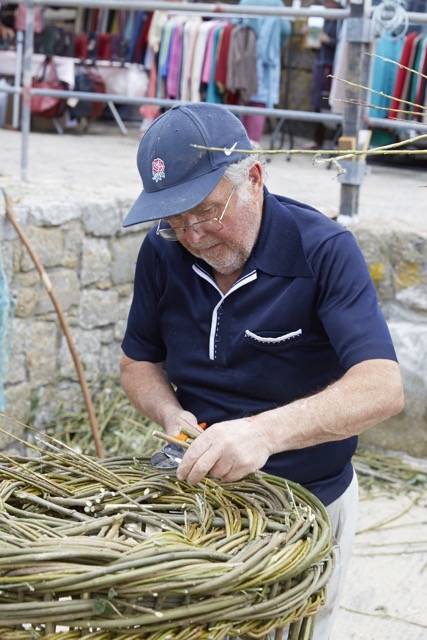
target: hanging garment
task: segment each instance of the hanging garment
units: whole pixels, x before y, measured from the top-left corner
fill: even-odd
[[[231,33],[229,53],[227,64],[227,71],[226,86],[229,91],[238,93],[240,102],[245,103],[249,102],[252,95],[257,91],[258,84],[257,71],[257,44],[255,32],[251,28],[240,25],[236,25],[233,29]]]
[[[320,47],[316,53],[313,65],[311,92],[311,104],[313,111],[320,112],[328,108],[327,100],[329,96],[331,85],[330,75],[332,74],[332,70],[337,42],[338,24],[339,21],[326,19],[323,24],[322,33],[326,36],[325,41],[322,40]],[[323,126],[321,122],[317,124]]]
[[[222,22],[214,21],[210,24],[212,25],[208,35],[206,46],[205,56],[202,71],[201,80],[204,84],[208,84],[210,80],[212,72],[212,67],[216,65],[216,54],[214,51],[214,46],[215,34],[219,27],[224,27],[227,23],[223,21]]]
[[[163,25],[158,60],[157,98],[166,98],[166,81],[169,57],[170,53],[170,47],[173,30],[175,24],[175,20],[167,20]]]
[[[148,14],[142,11],[137,11],[134,18],[132,33],[130,41],[128,57],[128,61],[137,63],[141,63],[144,59],[146,48],[148,45],[148,32],[152,21],[153,13],[151,12]]]
[[[151,48],[156,55],[159,52],[163,28],[163,26],[167,19],[167,11],[156,10],[153,13],[148,34],[148,43]]]
[[[413,40],[408,62],[409,71],[405,74],[403,82],[401,98],[404,102],[399,107],[405,112],[398,116],[406,119],[410,119],[410,113],[412,110],[412,105],[408,104],[411,98],[411,87],[414,74],[413,70],[415,67],[418,45],[422,34],[417,34]]]
[[[222,104],[224,101],[224,92],[220,90],[219,85],[215,80],[215,74],[217,63],[220,43],[227,24],[221,24],[213,30],[212,45],[211,61],[206,63],[206,74],[209,67],[210,67],[210,74],[207,82],[206,95],[206,101],[208,102]]]
[[[411,68],[413,72],[411,73],[407,98],[409,103],[408,108],[410,112],[406,117],[410,120],[418,120],[420,113],[419,107],[417,105],[417,94],[418,94],[421,77],[419,74],[423,63],[425,51],[427,34],[422,33],[414,40],[414,57]]]
[[[176,23],[172,35],[170,47],[170,55],[166,81],[166,97],[172,99],[179,99],[180,95],[180,82],[182,61],[183,45],[183,37],[184,21],[180,19],[176,21]]]
[[[220,93],[224,94],[226,90],[227,74],[227,67],[230,43],[230,39],[233,28],[233,24],[228,23],[223,30],[219,41],[218,42],[218,51],[216,63],[216,68],[214,74],[214,79],[217,84]]]
[[[390,101],[388,96],[392,95],[396,80],[398,70],[398,66],[388,61],[390,60],[398,62],[401,56],[404,43],[404,39],[394,40],[382,37],[378,39],[375,43],[374,53],[379,56],[372,59],[370,86],[377,93],[371,92],[369,100],[371,106],[369,113],[370,117],[383,118],[387,117]]]
[[[405,39],[399,63],[402,66],[398,68],[393,94],[394,98],[391,103],[388,118],[399,118],[399,108],[405,109],[405,106],[401,106],[400,100],[403,99],[404,88],[406,85],[406,79],[409,73],[404,67],[408,67],[411,59],[414,41],[417,35],[417,32],[411,32]]]
[[[281,51],[291,32],[291,24],[289,20],[278,18],[274,16],[264,16],[258,18],[243,19],[242,24],[251,28],[256,33],[257,51],[256,67],[258,82],[256,92],[249,97],[251,101],[265,104],[271,108],[280,102],[281,69]],[[249,6],[269,6],[284,7],[282,0],[240,0],[239,4]]]
[[[418,115],[416,119],[421,122],[425,122],[427,117],[426,98],[427,76],[427,36],[424,41],[423,52],[423,58],[420,65],[419,72],[420,70],[420,75],[418,78],[418,84],[417,91],[416,100]]]
[[[194,102],[199,102],[201,98],[200,88],[202,80],[202,73],[209,33],[212,28],[212,23],[208,21],[204,21],[199,26],[195,42],[193,56],[191,72],[190,100]]]
[[[190,101],[191,97],[191,77],[194,49],[199,27],[202,21],[200,17],[195,17],[187,20],[184,26],[183,39],[183,51],[181,73],[180,92],[181,100]]]

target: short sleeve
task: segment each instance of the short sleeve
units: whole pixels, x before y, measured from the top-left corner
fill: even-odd
[[[388,327],[380,307],[377,294],[364,258],[353,235],[349,232],[344,232],[330,238],[317,250],[312,263],[318,285],[318,314],[343,368],[347,370],[356,364],[369,359],[397,359]]]

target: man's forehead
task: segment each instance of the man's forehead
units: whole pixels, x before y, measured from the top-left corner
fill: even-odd
[[[191,214],[198,214],[220,203],[223,197],[222,181],[220,181],[213,191],[200,203],[190,210],[178,215],[170,217],[169,220],[180,220],[184,219],[186,215]]]

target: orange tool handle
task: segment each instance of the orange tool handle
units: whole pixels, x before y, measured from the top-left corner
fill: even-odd
[[[175,438],[181,441],[186,441],[188,437],[186,434],[182,433],[181,433],[174,437],[177,437]],[[207,425],[206,421],[205,422],[199,423],[199,425],[203,430],[206,429]]]

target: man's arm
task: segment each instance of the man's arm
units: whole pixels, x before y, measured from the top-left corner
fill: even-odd
[[[153,363],[146,361],[136,361],[122,354],[120,365],[121,379],[122,386],[131,403],[144,415],[150,418],[159,425],[163,427],[167,433],[174,435],[179,432],[181,420],[197,428],[197,419],[189,412],[184,410],[179,403],[165,371],[163,363]]]
[[[398,364],[391,360],[366,360],[354,366],[340,379],[315,395],[298,400],[290,404],[250,417],[215,424],[197,438],[187,451],[177,471],[177,478],[196,484],[207,474],[229,481],[235,481],[250,473],[263,467],[269,457],[275,453],[303,448],[327,442],[344,439],[361,433],[375,424],[401,411],[404,405],[403,388]]]

